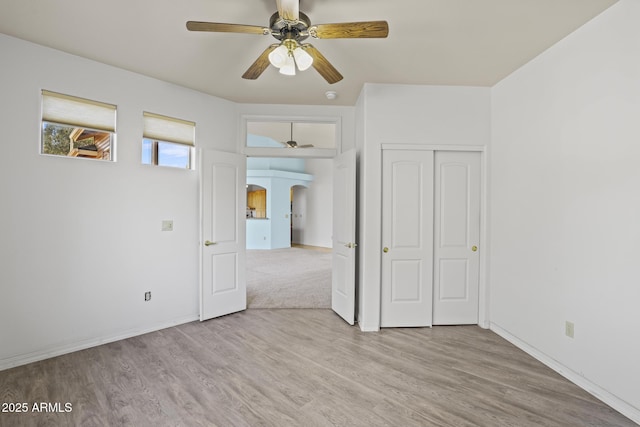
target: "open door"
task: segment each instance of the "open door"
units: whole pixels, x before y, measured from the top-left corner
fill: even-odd
[[[333,195],[333,240],[332,263],[332,309],[352,326],[355,321],[355,274],[356,244],[355,240],[356,226],[356,150],[350,150],[337,156],[334,160]]]
[[[206,320],[246,309],[246,285],[245,268],[246,251],[245,247],[246,237],[246,159],[244,155],[203,149],[200,153],[201,251],[201,281],[200,321]]]

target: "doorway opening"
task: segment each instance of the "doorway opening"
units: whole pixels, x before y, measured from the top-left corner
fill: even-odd
[[[332,229],[333,179],[331,159],[273,158],[257,158],[247,157],[247,211],[256,215],[247,217],[247,256],[246,260],[247,308],[331,308]],[[264,216],[258,216],[258,205],[264,206]]]

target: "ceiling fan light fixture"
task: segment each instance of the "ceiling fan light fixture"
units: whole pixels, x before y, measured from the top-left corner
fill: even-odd
[[[293,54],[294,58],[299,70],[303,71],[307,70],[311,66],[313,62],[313,58],[305,51],[301,47],[297,47],[297,48],[293,50]]]
[[[296,66],[294,58],[292,55],[288,55],[286,61],[284,65],[280,67],[280,73],[284,75],[294,76],[296,73]]]
[[[280,45],[270,53],[268,57],[271,64],[277,68],[281,68],[286,64],[289,57],[289,53],[287,47],[284,45]]]

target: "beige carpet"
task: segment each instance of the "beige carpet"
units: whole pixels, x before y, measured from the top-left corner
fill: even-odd
[[[247,250],[247,302],[248,308],[331,308],[331,255],[330,251],[294,247],[285,249],[265,250]]]

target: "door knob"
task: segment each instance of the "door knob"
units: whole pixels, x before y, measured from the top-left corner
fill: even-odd
[[[478,247],[474,245],[474,247],[473,245],[471,249],[474,253],[475,252],[478,250]]]
[[[388,247],[384,247],[383,250],[384,253],[388,253],[389,249]]]
[[[217,243],[215,242],[211,242],[213,241],[206,240],[204,243],[205,246],[209,246],[214,245]]]
[[[357,243],[349,243],[344,245],[346,246],[344,247],[351,248],[349,249],[357,247]]]

